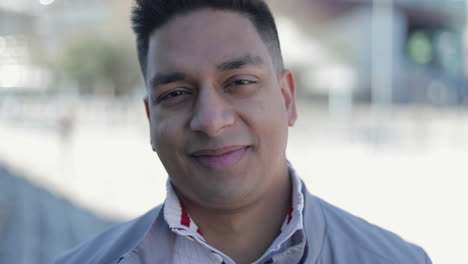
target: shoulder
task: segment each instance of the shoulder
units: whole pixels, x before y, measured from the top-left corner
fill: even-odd
[[[157,217],[162,206],[161,205],[148,212],[144,215],[130,221],[113,226],[89,240],[82,243],[76,247],[66,252],[55,261],[54,264],[76,264],[81,263],[98,264],[116,263],[121,256],[131,250],[138,245]]]
[[[391,232],[370,223],[364,220],[330,204],[320,199],[315,198],[320,206],[324,216],[326,232],[326,239],[324,247],[328,252],[321,253],[327,255],[333,255],[333,259],[342,257],[351,258],[355,261],[346,263],[366,263],[370,261],[373,263],[409,263],[414,264],[421,263],[431,263],[427,255],[422,248],[406,241],[397,235]]]

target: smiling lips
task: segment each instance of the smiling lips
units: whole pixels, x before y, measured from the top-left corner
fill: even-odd
[[[212,169],[223,169],[228,168],[234,165],[240,161],[249,148],[249,146],[228,146],[230,147],[225,147],[217,149],[209,149],[197,151],[190,155],[203,166]]]

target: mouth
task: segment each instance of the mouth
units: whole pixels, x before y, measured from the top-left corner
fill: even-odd
[[[229,168],[233,166],[239,162],[245,155],[250,148],[250,146],[231,146],[215,149],[206,149],[197,151],[191,154],[190,156],[195,159],[198,163],[204,167],[211,169],[224,169]]]

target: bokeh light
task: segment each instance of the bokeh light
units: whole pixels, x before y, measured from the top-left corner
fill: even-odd
[[[419,64],[428,64],[432,60],[433,56],[433,50],[431,40],[428,34],[424,32],[414,32],[410,37],[408,44],[408,49],[410,58],[415,62]]]
[[[52,4],[55,0],[40,0],[40,4],[44,5],[48,5]]]

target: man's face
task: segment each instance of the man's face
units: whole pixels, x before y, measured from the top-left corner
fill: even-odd
[[[146,74],[148,93],[146,104],[150,121],[152,146],[157,153],[169,175],[171,181],[179,195],[200,205],[211,208],[234,208],[244,206],[254,201],[273,188],[279,177],[284,177],[285,155],[288,125],[293,125],[296,119],[293,76],[285,70],[279,73],[265,44],[250,21],[237,13],[208,10],[200,10],[176,17],[152,34],[149,42],[148,61]]]

